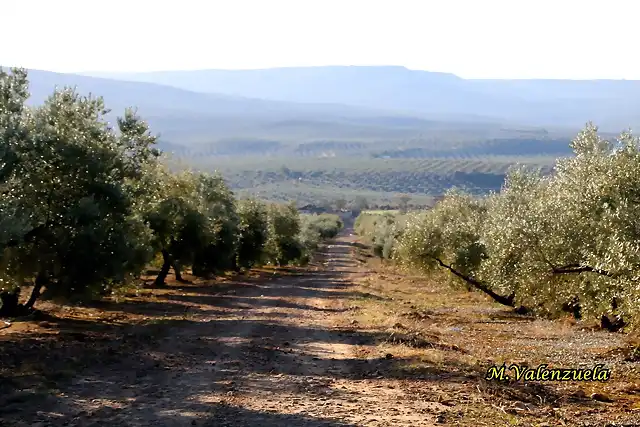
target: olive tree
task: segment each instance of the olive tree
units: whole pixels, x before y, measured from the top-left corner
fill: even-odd
[[[394,258],[406,267],[429,273],[441,268],[451,273],[455,283],[460,283],[470,289],[475,289],[483,292],[499,303],[514,307],[514,294],[503,295],[496,292],[483,278],[480,268],[487,255],[487,250],[481,239],[482,224],[487,216],[487,204],[485,200],[475,198],[459,191],[452,190],[434,208],[419,215],[414,215],[408,218],[405,228],[394,249]]]
[[[572,311],[578,319],[584,315],[592,317],[603,316],[603,324],[609,322],[608,314],[619,316],[614,323],[621,324],[621,316],[636,316],[637,280],[640,263],[638,244],[640,236],[638,182],[640,176],[638,140],[624,132],[616,142],[606,141],[599,137],[595,126],[589,125],[571,142],[576,156],[559,161],[552,176],[539,178],[516,172],[511,174],[501,194],[494,198],[485,227],[484,238],[489,249],[489,257],[483,269],[496,288],[513,290],[519,299],[539,311],[549,313],[565,310]]]
[[[625,325],[624,318],[637,325],[638,313],[640,256],[640,141],[629,133],[622,133],[616,141],[607,141],[601,138],[596,127],[590,124],[570,143],[576,156],[559,160],[552,174],[545,177],[520,169],[511,170],[500,193],[479,200],[457,193],[450,193],[431,210],[413,218],[396,244],[395,258],[406,265],[426,271],[440,267],[450,272],[455,279],[484,292],[500,303],[513,306],[523,305],[534,312],[552,314],[563,310],[572,312],[577,317],[601,318],[603,326],[613,330]]]
[[[303,249],[298,237],[301,230],[300,216],[294,203],[286,205],[276,204],[270,205],[267,212],[268,224],[268,238],[265,247],[265,259],[267,263],[279,266],[287,264],[300,258],[303,254]]]
[[[239,219],[238,228],[238,238],[236,250],[236,263],[239,268],[249,268],[261,262],[268,237],[268,226],[267,209],[264,203],[254,199],[239,200],[237,210]]]
[[[230,269],[236,269],[236,256],[238,228],[240,219],[237,213],[234,195],[220,175],[199,174],[197,182],[198,193],[200,197],[201,209],[207,221],[209,229],[213,231],[210,239],[196,251],[193,266],[193,273],[197,276],[206,277]]]
[[[142,121],[129,110],[118,123],[118,132],[111,128],[104,118],[107,111],[101,98],[83,97],[71,89],[56,90],[44,105],[34,108],[25,107],[27,85],[26,72],[14,69],[12,73],[0,73],[0,129],[2,152],[2,199],[0,203],[0,223],[12,225],[2,231],[3,238],[0,264],[5,293],[11,288],[17,291],[24,282],[34,279],[34,290],[26,306],[30,309],[44,287],[49,295],[67,297],[101,294],[136,277],[151,257],[151,233],[143,218],[137,199],[147,191],[140,185],[141,175],[160,154],[152,147],[155,141]],[[11,307],[3,305],[3,311],[12,311]]]
[[[175,175],[165,171],[159,176],[161,193],[156,204],[151,204],[146,213],[146,217],[154,234],[155,249],[162,255],[162,266],[155,282],[156,286],[163,286],[169,271],[173,267],[177,281],[183,281],[181,273],[183,267],[192,266],[194,275],[204,277],[224,269],[233,267],[234,262],[238,220],[232,195],[221,177],[187,171]]]
[[[1,195],[0,206],[0,257],[0,313],[7,315],[17,312],[18,307],[19,287],[22,282],[21,277],[21,270],[16,262],[10,262],[10,258],[16,258],[19,254],[19,243],[29,236],[32,229],[27,212],[23,212],[11,196],[17,185],[15,172],[20,158],[21,143],[27,137],[30,118],[25,103],[29,96],[27,76],[24,70],[14,69],[10,74],[0,68],[0,189]]]
[[[576,156],[559,162],[550,187],[554,198],[551,202],[558,206],[554,234],[559,240],[551,262],[551,269],[555,275],[569,278],[569,290],[579,303],[585,314],[593,316],[611,314],[629,317],[637,317],[638,279],[640,268],[640,161],[639,140],[628,133],[624,133],[615,141],[605,141],[598,135],[596,126],[588,125],[571,144]]]
[[[342,221],[338,215],[332,214],[304,214],[300,216],[300,230],[297,238],[302,249],[302,255],[299,260],[299,264],[305,264],[309,262],[311,258],[312,252],[318,249],[319,245],[322,241],[336,237],[343,227]]]
[[[181,273],[180,266],[192,263],[198,246],[204,246],[208,231],[206,219],[199,209],[196,178],[191,172],[185,172],[173,175],[163,170],[157,176],[159,183],[158,189],[159,193],[156,203],[149,205],[144,217],[153,231],[155,250],[162,255],[162,265],[155,282],[156,287],[164,285],[169,271],[173,267],[177,278],[181,280]]]

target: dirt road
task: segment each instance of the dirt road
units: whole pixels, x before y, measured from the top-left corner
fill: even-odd
[[[311,267],[275,274],[267,269],[253,271],[250,275],[202,281],[191,276],[192,284],[171,283],[166,289],[143,289],[119,299],[83,306],[63,306],[45,302],[37,303],[43,314],[0,330],[0,426],[330,426],[422,426],[441,425],[486,426],[640,426],[640,370],[637,366],[640,343],[623,334],[613,334],[565,319],[549,320],[517,315],[476,293],[453,289],[438,279],[411,276],[387,266],[358,262],[353,238],[348,233],[324,249]],[[489,366],[503,363],[530,366],[589,367],[602,363],[612,370],[611,380],[586,382],[486,381],[485,376]]]
[[[365,294],[359,295],[350,289],[350,280],[365,273],[351,255],[351,237],[343,237],[326,247],[313,271],[297,275],[257,281],[231,281],[213,290],[209,287],[187,286],[180,292],[162,294],[156,302],[141,302],[139,306],[120,306],[118,310],[142,313],[149,319],[149,309],[173,309],[172,300],[186,311],[182,318],[168,317],[126,328],[113,321],[110,328],[95,333],[85,324],[76,325],[50,319],[38,325],[62,330],[57,337],[25,337],[48,358],[47,366],[29,372],[24,366],[29,360],[13,361],[15,367],[26,371],[23,379],[2,377],[5,390],[12,389],[13,395],[3,402],[0,425],[139,426],[156,425],[173,426],[427,426],[436,421],[443,405],[423,400],[403,390],[398,380],[385,377],[384,372],[393,362],[392,356],[381,354],[371,358],[358,357],[359,348],[375,345],[378,338],[345,321],[349,300],[374,296]],[[43,380],[50,386],[46,391],[36,383]],[[71,366],[72,372],[60,373],[64,366]]]

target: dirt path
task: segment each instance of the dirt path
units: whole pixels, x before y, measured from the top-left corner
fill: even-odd
[[[349,310],[349,300],[371,296],[359,295],[350,289],[350,280],[365,272],[353,258],[349,237],[343,237],[326,247],[320,262],[311,273],[251,282],[233,281],[212,292],[211,287],[186,286],[183,293],[166,293],[157,304],[179,303],[186,310],[182,318],[168,317],[155,319],[149,316],[149,301],[125,310],[142,313],[153,321],[124,328],[118,326],[93,334],[60,319],[39,322],[39,327],[68,328],[54,339],[35,335],[35,331],[23,331],[22,345],[26,339],[49,358],[47,365],[30,371],[23,360],[13,362],[25,374],[20,378],[2,378],[6,390],[12,381],[14,394],[4,404],[0,425],[23,426],[68,425],[87,426],[142,425],[261,426],[424,426],[433,424],[443,406],[434,402],[424,401],[402,390],[393,379],[383,381],[381,372],[393,361],[383,354],[370,358],[358,357],[358,348],[375,345],[376,336],[359,332],[356,325],[346,324],[344,313]],[[43,380],[50,386],[45,391],[36,383]],[[65,364],[73,371],[59,374]]]
[[[632,335],[612,334],[566,320],[551,321],[516,315],[476,293],[452,289],[441,281],[415,277],[361,260],[362,254],[349,233],[325,247],[312,267],[276,274],[267,270],[255,270],[252,275],[181,284],[173,282],[167,289],[143,289],[118,301],[75,307],[38,303],[45,314],[0,331],[0,426],[319,426],[421,426],[444,425],[485,426],[640,426],[640,341],[633,341]],[[612,371],[610,382],[485,381],[487,368],[503,363],[534,367],[540,364],[572,368],[603,364]]]

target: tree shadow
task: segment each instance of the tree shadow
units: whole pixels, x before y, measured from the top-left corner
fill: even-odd
[[[341,280],[336,272],[314,272],[301,277],[280,276],[270,277],[266,280],[258,278],[244,278],[204,285],[200,284],[176,286],[171,286],[167,289],[184,291],[189,294],[159,294],[154,297],[159,301],[163,300],[191,304],[200,304],[215,307],[233,308],[270,307],[280,306],[284,308],[305,309],[316,311],[339,312],[344,310],[335,310],[320,308],[305,304],[286,301],[282,298],[329,299],[372,299],[381,301],[390,299],[366,292],[352,290],[352,284],[346,280]],[[281,298],[276,300],[272,298]]]
[[[167,295],[163,299],[185,302],[190,302],[194,304],[204,304],[210,306],[215,306],[236,309],[249,309],[270,307],[277,308],[287,308],[301,310],[319,311],[333,313],[338,313],[346,311],[348,309],[338,309],[324,308],[278,299],[270,299],[259,297],[247,297],[234,295],[228,296],[186,295]]]
[[[511,309],[507,310],[499,309],[489,314],[489,319],[496,321],[519,322],[532,322],[538,319],[540,319],[531,314],[518,314],[515,310]]]
[[[177,401],[167,399],[153,387],[139,390],[130,390],[130,395],[135,393],[146,394],[153,400],[165,400],[160,405],[145,398],[129,398],[132,404],[126,407],[118,406],[102,406],[94,410],[87,410],[73,404],[68,405],[68,411],[64,413],[48,413],[44,411],[31,419],[31,424],[41,423],[48,426],[89,425],[93,427],[104,426],[147,426],[151,425],[168,426],[180,426],[193,425],[209,427],[242,427],[269,426],[278,427],[282,426],[319,427],[356,427],[356,424],[348,423],[340,420],[309,415],[254,410],[224,402],[203,403],[187,399]],[[0,416],[12,415],[14,404],[0,409]],[[40,402],[45,407],[50,406],[50,398],[40,395]],[[2,425],[25,425],[20,422]]]
[[[344,344],[372,346],[382,342],[393,342],[451,352],[464,352],[424,338],[417,342],[409,335],[350,329],[330,329],[302,326],[272,319],[264,320],[212,319],[205,321],[167,319],[140,325],[101,325],[96,331],[97,322],[75,320],[58,322],[55,334],[29,334],[9,340],[2,339],[3,366],[0,370],[0,394],[5,397],[0,412],[8,420],[19,418],[34,423],[44,418],[47,422],[72,421],[93,400],[120,402],[116,412],[102,404],[98,411],[112,411],[111,415],[94,412],[92,417],[105,417],[117,425],[136,425],[134,420],[139,417],[161,425],[174,425],[166,417],[169,412],[174,414],[170,420],[198,418],[198,425],[215,425],[219,417],[215,404],[197,402],[211,395],[223,396],[230,392],[239,394],[255,392],[256,380],[282,375],[302,379],[316,375],[326,378],[363,380],[410,379],[426,383],[457,384],[475,382],[485,388],[486,392],[501,398],[540,406],[552,402],[557,405],[563,398],[550,386],[538,384],[487,382],[481,369],[450,357],[435,365],[422,363],[418,359],[389,356],[369,359],[335,357],[326,351],[326,344]],[[240,408],[225,407],[227,418],[240,417],[228,425],[251,425],[258,422],[276,425],[347,425],[308,417],[258,412]],[[55,419],[42,414],[48,410],[63,414]],[[287,384],[296,385],[295,378]]]
[[[188,302],[185,300],[177,300],[177,302],[172,302],[166,297],[160,296],[156,296],[155,301],[140,300],[112,301],[94,301],[82,304],[83,307],[97,309],[106,312],[118,312],[145,316],[150,317],[160,317],[181,312],[195,314],[193,313],[212,315],[218,315],[223,313],[210,310],[204,310],[191,304],[184,304],[179,302]]]
[[[384,298],[368,293],[351,291],[348,283],[337,281],[335,273],[319,277],[315,272],[302,280],[288,276],[262,282],[232,281],[203,286],[199,284],[180,286],[188,295],[160,293],[153,302],[103,302],[93,306],[101,310],[140,314],[150,317],[150,321],[136,324],[45,316],[38,320],[45,324],[39,332],[0,335],[0,415],[8,425],[43,423],[47,425],[184,425],[195,421],[196,425],[215,426],[347,426],[354,425],[327,418],[252,410],[231,404],[233,397],[251,393],[262,387],[265,393],[285,393],[310,397],[325,393],[329,385],[311,390],[300,385],[306,378],[367,380],[412,379],[420,383],[458,386],[472,382],[494,397],[539,406],[569,403],[551,385],[484,381],[486,369],[457,356],[465,353],[464,349],[442,343],[435,337],[346,328],[328,328],[306,325],[292,312],[267,311],[268,318],[238,318],[238,313],[255,308],[276,308],[331,312],[341,312],[271,297],[330,298]],[[333,354],[331,345],[375,346],[381,343],[392,343],[417,348],[430,348],[446,354],[439,363],[428,363],[416,358],[389,355],[366,359]],[[196,319],[183,317],[185,306],[202,316]],[[337,395],[346,397],[356,392],[341,390]],[[583,406],[596,404],[586,399],[579,402]]]

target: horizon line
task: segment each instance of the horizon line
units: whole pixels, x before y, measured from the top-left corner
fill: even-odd
[[[325,68],[378,68],[401,69],[414,72],[423,72],[433,74],[447,75],[464,80],[489,81],[516,80],[571,81],[640,81],[640,79],[617,77],[533,77],[529,76],[523,77],[464,77],[453,72],[445,71],[436,71],[418,68],[413,68],[403,65],[384,64],[380,65],[355,65],[334,64],[330,65],[304,65],[261,67],[229,68],[181,68],[146,70],[113,70],[109,71],[99,70],[69,71],[60,71],[41,68],[17,67],[35,71],[42,71],[63,74],[69,74],[99,77],[94,74],[108,74],[112,75],[127,74],[152,74],[172,72],[191,72],[224,71],[236,72],[247,71],[264,71],[273,70],[296,69]],[[14,66],[6,66],[0,65],[0,68],[14,68]]]

